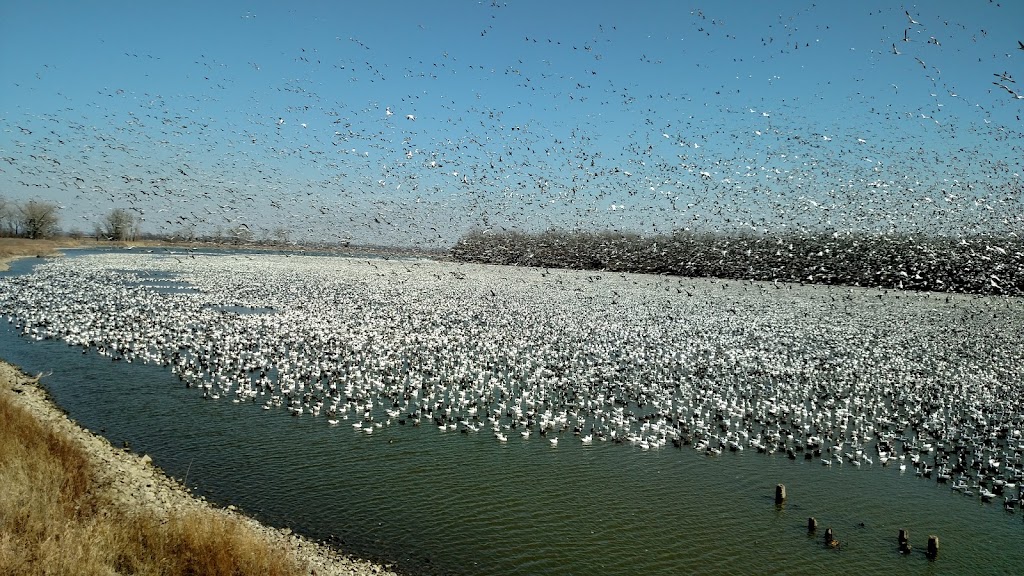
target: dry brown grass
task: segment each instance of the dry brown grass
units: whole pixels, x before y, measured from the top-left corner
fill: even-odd
[[[0,238],[0,258],[5,258],[31,256],[53,256],[58,254],[58,248],[65,247],[74,246],[73,241],[59,241],[44,239],[6,238]]]
[[[0,574],[14,576],[44,574],[60,575],[117,574],[162,575],[290,575],[303,573],[286,549],[273,547],[239,520],[208,511],[182,513],[162,521],[138,512],[129,512],[113,507],[100,488],[93,483],[89,458],[79,446],[45,426],[11,400],[9,391],[0,393]]]
[[[92,238],[79,238],[61,237],[46,239],[35,239],[0,237],[0,259],[10,258],[44,256],[45,257],[58,256],[62,248],[95,248],[126,247],[195,246],[199,245],[194,243],[173,243],[160,240],[114,241],[97,240]]]
[[[7,270],[10,262],[18,258],[33,257],[54,257],[62,254],[61,250],[65,248],[86,248],[91,247],[132,246],[138,243],[116,242],[101,242],[91,238],[84,238],[76,239],[68,237],[61,237],[50,239],[35,239],[0,237],[0,271]],[[155,241],[140,245],[156,245]]]

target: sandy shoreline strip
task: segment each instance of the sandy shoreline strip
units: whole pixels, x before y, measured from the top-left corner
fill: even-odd
[[[291,533],[289,529],[275,529],[235,511],[233,507],[219,508],[190,494],[182,485],[155,466],[148,455],[140,455],[112,446],[107,439],[79,426],[54,404],[45,389],[37,383],[37,379],[25,374],[17,367],[0,359],[0,393],[8,395],[45,425],[52,427],[81,446],[93,461],[96,474],[96,484],[109,493],[114,501],[128,510],[164,519],[172,512],[205,509],[212,513],[235,517],[266,538],[270,544],[282,546],[291,551],[308,574],[350,576],[397,574],[386,567],[368,561],[345,556],[327,546]]]

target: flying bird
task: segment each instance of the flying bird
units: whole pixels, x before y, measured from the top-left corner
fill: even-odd
[[[1024,99],[1024,95],[1017,94],[1016,92],[1006,85],[997,82],[993,82],[993,84],[1003,89],[1009,93],[1014,99]]]

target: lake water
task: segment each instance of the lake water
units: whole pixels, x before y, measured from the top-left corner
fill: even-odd
[[[489,433],[442,432],[434,425],[391,422],[366,435],[345,420],[338,426],[327,425],[325,416],[292,416],[283,408],[264,410],[259,402],[204,399],[197,388],[186,388],[169,368],[151,364],[119,362],[54,340],[37,341],[20,336],[12,323],[1,323],[0,356],[30,372],[54,371],[43,381],[61,407],[80,424],[153,459],[157,465],[215,503],[235,505],[264,522],[329,541],[347,552],[393,563],[408,573],[473,574],[773,574],[868,573],[935,574],[1019,574],[1024,562],[1024,514],[951,491],[949,487],[891,466],[821,465],[820,460],[763,454],[751,449],[709,457],[688,447],[645,450],[629,443],[596,442],[588,446],[566,433],[556,448],[536,436],[525,441],[512,431],[507,442],[499,442]],[[915,552],[907,556],[897,553],[898,530],[908,529]],[[940,557],[931,561],[923,554],[929,534],[941,537]],[[821,536],[831,526],[842,545],[838,551],[824,547]],[[777,507],[772,498],[778,482],[787,486],[788,501]],[[163,279],[152,283],[173,294],[186,285]],[[818,534],[809,536],[805,525],[811,515],[819,521]],[[22,273],[38,261],[21,261],[8,275]],[[1020,303],[1013,303],[1011,314],[1021,315]]]

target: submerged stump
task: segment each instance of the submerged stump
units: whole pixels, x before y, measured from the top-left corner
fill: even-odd
[[[786,499],[786,487],[782,484],[777,484],[775,492],[775,504],[782,504]]]
[[[937,557],[939,545],[939,540],[938,536],[930,535],[928,541],[928,546],[927,555],[930,559],[934,559]]]
[[[912,547],[909,542],[909,532],[904,529],[900,529],[898,537],[899,551],[904,554],[907,554],[911,552]]]
[[[839,542],[834,536],[833,529],[830,527],[826,529],[824,539],[824,543],[827,547],[834,548],[839,548]]]

